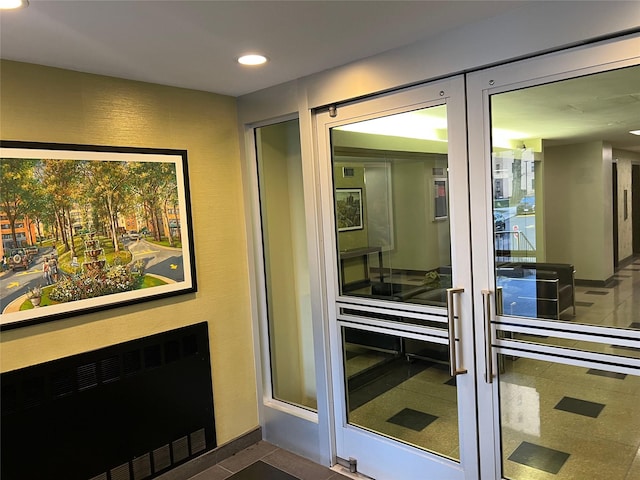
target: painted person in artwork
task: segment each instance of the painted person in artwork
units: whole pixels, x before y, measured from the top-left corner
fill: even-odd
[[[49,267],[50,279],[53,283],[57,283],[58,281],[59,275],[57,261],[55,257],[52,257],[48,262]]]
[[[49,285],[51,284],[51,274],[49,261],[48,257],[45,257],[43,263],[43,278],[46,284]]]

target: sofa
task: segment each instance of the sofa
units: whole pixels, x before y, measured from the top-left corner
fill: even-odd
[[[568,309],[572,309],[572,316],[576,315],[575,296],[575,270],[573,265],[560,263],[528,262],[512,262],[499,265],[496,269],[497,286],[503,301],[498,302],[499,314],[559,320],[562,313]]]
[[[451,287],[452,283],[451,267],[447,266],[434,269],[425,273],[423,282],[419,285],[413,284],[391,283],[371,283],[371,297],[396,301],[421,304],[441,307],[446,306],[447,298],[446,290]]]

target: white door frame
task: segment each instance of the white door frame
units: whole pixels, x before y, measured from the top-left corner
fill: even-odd
[[[487,69],[469,74],[467,80],[467,96],[469,125],[482,127],[469,129],[469,165],[473,250],[474,309],[477,313],[478,328],[476,328],[476,350],[479,356],[485,355],[486,362],[477,361],[479,428],[481,438],[494,440],[480,442],[481,478],[495,479],[501,478],[500,419],[496,366],[498,353],[514,354],[569,364],[596,368],[606,359],[603,355],[585,352],[579,360],[564,359],[560,348],[548,346],[535,346],[527,354],[509,349],[515,344],[508,340],[497,340],[496,331],[503,322],[501,317],[496,316],[494,252],[493,244],[491,179],[492,175],[489,104],[489,95],[640,63],[640,37],[636,36],[615,39],[599,44],[577,48]],[[614,332],[609,328],[573,325],[575,331],[562,334],[544,328],[554,327],[553,321],[533,320],[515,321],[514,317],[508,317],[509,324],[519,323],[521,329],[535,328],[537,334],[581,339],[596,342],[639,346],[640,332],[625,332],[629,339],[625,341],[606,337]],[[638,374],[639,360],[620,356],[619,367],[607,366],[607,370]],[[486,365],[493,365],[490,382]]]
[[[324,249],[327,283],[327,303],[329,307],[329,327],[335,413],[335,424],[337,456],[344,458],[355,457],[358,461],[358,470],[375,478],[419,478],[428,466],[430,475],[440,479],[474,479],[478,477],[474,365],[471,300],[469,290],[471,286],[470,266],[468,185],[466,151],[466,130],[463,77],[458,76],[339,107],[334,118],[327,110],[316,114],[318,153],[318,165],[323,213]],[[395,441],[347,424],[344,375],[342,369],[341,325],[351,325],[349,316],[340,315],[340,306],[347,306],[391,312],[400,309],[407,314],[435,318],[446,318],[446,309],[370,299],[358,299],[339,295],[333,199],[332,160],[330,145],[330,129],[339,125],[442,104],[447,104],[449,177],[450,226],[454,287],[465,289],[460,295],[458,338],[458,359],[470,373],[458,376],[460,463]],[[367,322],[369,331],[394,331],[411,338],[426,338],[424,334],[431,334],[430,341],[448,343],[445,331],[381,321],[368,321],[358,316],[359,321]]]

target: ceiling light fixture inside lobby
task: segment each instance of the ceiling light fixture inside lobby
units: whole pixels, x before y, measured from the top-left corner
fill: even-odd
[[[265,56],[258,54],[248,54],[239,57],[237,61],[243,65],[251,65],[249,66],[261,65],[267,62],[267,58]]]
[[[0,10],[6,10],[22,8],[27,7],[29,3],[28,0],[0,0]]]

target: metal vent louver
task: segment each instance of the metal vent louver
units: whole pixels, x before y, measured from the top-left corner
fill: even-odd
[[[1,446],[0,479],[5,480],[40,480],[48,478],[71,480],[145,480],[154,478],[216,446],[213,401],[207,323],[197,324],[0,374],[1,398]],[[39,441],[34,442],[34,432],[38,433]]]

